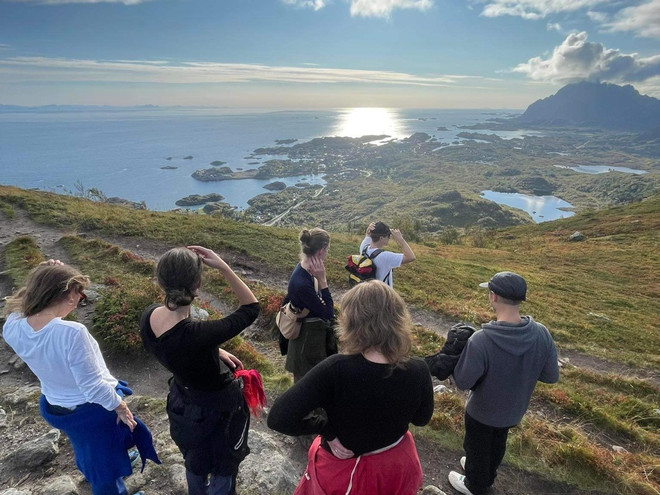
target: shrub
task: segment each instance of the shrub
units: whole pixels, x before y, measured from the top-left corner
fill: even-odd
[[[139,330],[139,319],[143,311],[150,305],[160,300],[161,296],[160,292],[154,284],[147,280],[124,278],[120,284],[106,289],[96,308],[93,319],[93,331],[96,337],[105,342],[109,350],[134,352],[142,349],[142,345]]]

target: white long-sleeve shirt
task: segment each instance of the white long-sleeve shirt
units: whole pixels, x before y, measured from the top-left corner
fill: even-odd
[[[11,313],[3,327],[3,338],[40,380],[42,393],[50,404],[70,408],[87,402],[99,404],[107,410],[113,410],[120,404],[122,399],[115,390],[118,381],[109,372],[97,343],[83,324],[56,318],[36,332],[21,314]]]

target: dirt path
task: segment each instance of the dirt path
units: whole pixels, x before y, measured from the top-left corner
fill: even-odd
[[[136,394],[162,398],[166,396],[169,374],[152,358],[142,359],[139,366],[130,358],[112,357],[107,361],[112,373],[120,377],[129,377]],[[69,261],[65,250],[59,247],[58,241],[62,236],[70,233],[32,222],[26,213],[17,210],[13,219],[0,218],[0,250],[13,239],[24,234],[35,238],[42,252],[48,257]],[[519,470],[503,466],[492,495],[560,494],[583,495],[587,493],[565,485],[547,481]],[[447,450],[421,437],[417,440],[419,453],[425,475],[425,483],[438,486],[449,494],[456,493],[450,488],[446,478],[448,471],[457,468],[461,453]],[[219,253],[236,269],[249,279],[257,279],[271,287],[286,290],[288,273],[271,271],[247,257],[233,253]],[[117,236],[104,236],[103,239],[146,258],[155,260],[171,246],[161,242]],[[412,309],[413,322],[444,335],[453,322],[438,315],[424,310]],[[570,352],[571,363],[579,366],[582,361],[590,368],[599,372],[620,371],[622,366]],[[35,382],[28,370],[18,373],[11,372],[0,376],[3,387]],[[272,358],[279,367],[282,361],[278,354],[276,343],[259,340],[253,342],[259,351]],[[225,313],[229,309],[223,301],[208,294],[202,296]],[[11,352],[4,342],[0,342],[0,368],[4,368],[6,360]],[[0,299],[12,291],[5,277],[0,277]],[[301,448],[292,452],[295,461],[304,465],[306,452]],[[80,319],[84,323],[90,323],[94,308],[83,309]],[[253,428],[266,428],[264,422],[254,421]],[[626,370],[628,374],[638,374],[638,370]],[[60,467],[75,472],[72,462],[70,467]],[[335,299],[340,300],[342,294],[338,292]],[[597,495],[595,491],[589,495]],[[28,436],[31,430],[26,430]]]

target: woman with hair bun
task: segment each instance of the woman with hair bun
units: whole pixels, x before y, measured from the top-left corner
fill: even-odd
[[[131,413],[123,397],[132,393],[125,382],[118,381],[108,370],[98,344],[83,324],[73,321],[63,320],[87,297],[84,292],[90,280],[77,270],[57,260],[50,260],[31,270],[24,287],[8,300],[6,309],[8,316],[3,328],[3,338],[39,379],[41,386],[40,413],[50,425],[63,431],[72,443],[77,466],[90,484],[93,495],[126,495],[127,491],[122,478],[133,473],[127,449],[136,444],[145,463],[147,458],[160,463],[153,447],[151,435],[145,425]],[[134,495],[145,495],[140,491]]]
[[[410,357],[412,340],[410,316],[403,300],[391,287],[381,281],[369,281],[357,285],[343,295],[339,320],[339,336],[343,353],[332,356],[320,363],[275,401],[268,416],[268,427],[291,436],[318,434],[308,451],[308,465],[293,495],[342,495],[349,494],[390,495],[415,495],[422,484],[423,476],[414,441],[409,431],[409,422],[421,427],[430,421],[434,406],[431,376],[424,360]],[[309,414],[319,408],[324,409],[326,416]]]
[[[164,293],[164,305],[155,304],[146,309],[141,319],[140,330],[144,345],[173,375],[167,400],[167,409],[171,435],[184,457],[189,495],[229,495],[235,493],[238,466],[248,453],[247,438],[249,426],[249,411],[243,395],[241,381],[234,378],[233,370],[243,366],[238,359],[220,348],[221,344],[237,335],[255,320],[259,312],[257,299],[245,284],[214,251],[200,246],[170,249],[160,258],[156,270],[157,280]],[[197,321],[190,320],[190,307],[201,285],[203,264],[220,271],[237,297],[240,307],[230,315],[219,320]]]
[[[290,278],[287,295],[285,302],[289,301],[296,308],[310,310],[304,320],[298,337],[288,341],[287,357],[285,368],[294,374],[294,383],[301,378],[313,367],[328,356],[337,352],[337,341],[331,324],[334,319],[334,305],[327,281],[324,263],[328,253],[330,237],[326,231],[320,228],[314,228],[310,230],[302,229],[299,239],[301,247],[300,260]]]

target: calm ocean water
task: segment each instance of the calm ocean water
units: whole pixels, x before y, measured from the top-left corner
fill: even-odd
[[[98,188],[108,196],[117,196],[134,201],[144,201],[150,210],[166,210],[175,208],[175,201],[191,194],[219,193],[232,205],[245,209],[249,198],[268,191],[262,187],[271,181],[247,180],[204,183],[190,177],[195,170],[209,167],[212,161],[221,160],[234,170],[255,168],[269,157],[258,159],[248,156],[258,147],[276,146],[276,139],[295,139],[299,142],[322,136],[357,136],[369,134],[388,134],[396,138],[406,137],[416,132],[425,132],[449,144],[460,130],[456,126],[474,124],[491,118],[512,115],[508,111],[447,110],[347,109],[343,110],[233,113],[207,109],[142,109],[109,112],[105,111],[0,113],[0,180],[1,184],[59,192],[73,190],[76,181],[88,188]],[[303,176],[281,179],[290,186],[304,179],[308,182],[323,183],[321,177]],[[529,132],[497,132],[503,138],[516,137]],[[178,167],[173,170],[162,170],[164,166]]]

